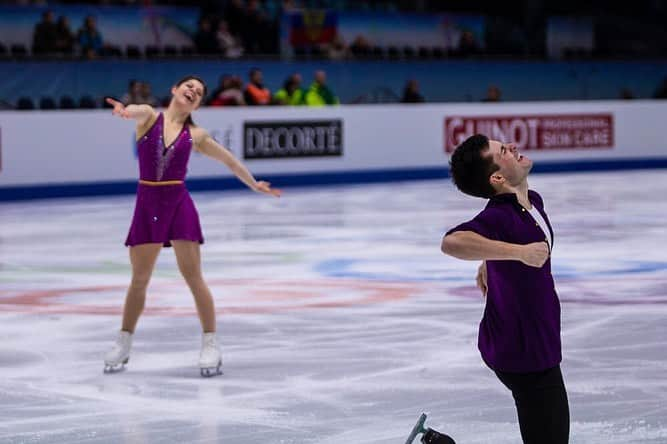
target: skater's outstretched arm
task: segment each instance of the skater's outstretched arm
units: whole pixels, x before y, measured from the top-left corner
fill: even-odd
[[[527,265],[539,268],[543,266],[549,255],[549,248],[547,242],[539,242],[522,245],[523,244],[513,244],[489,239],[471,231],[457,231],[445,236],[442,241],[441,248],[442,252],[457,258],[465,260],[517,260]]]
[[[245,166],[227,149],[214,140],[207,131],[199,127],[192,127],[191,132],[194,142],[194,146],[197,151],[223,163],[244,183],[250,188],[255,191],[271,195],[277,197],[281,196],[281,190],[271,188],[270,183],[263,181],[257,181]]]
[[[137,121],[137,126],[139,127],[143,126],[153,118],[156,114],[153,108],[149,105],[124,105],[120,102],[107,96],[106,102],[113,106],[112,114],[125,119],[133,119]]]

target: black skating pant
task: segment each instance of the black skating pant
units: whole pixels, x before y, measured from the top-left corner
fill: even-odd
[[[522,439],[524,444],[567,444],[569,439],[569,429],[570,425],[568,399],[560,368],[560,365],[544,371],[531,373],[511,373],[495,371],[496,375],[511,392],[515,400]]]
[[[429,428],[423,435],[421,440],[422,444],[456,444],[452,438],[447,435],[441,433]]]

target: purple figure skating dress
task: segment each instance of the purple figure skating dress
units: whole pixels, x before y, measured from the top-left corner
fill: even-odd
[[[125,245],[130,246],[148,243],[161,243],[165,246],[171,246],[171,240],[185,240],[203,243],[203,237],[197,211],[184,183],[188,162],[192,148],[192,137],[189,130],[189,125],[185,124],[174,141],[169,146],[165,146],[163,132],[164,118],[161,112],[152,126],[137,143],[140,175],[134,214]]]

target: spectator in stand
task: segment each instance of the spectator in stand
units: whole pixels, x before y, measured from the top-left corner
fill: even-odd
[[[221,53],[216,34],[213,30],[210,18],[202,17],[199,22],[198,29],[194,37],[194,41],[196,49],[199,54],[211,55]]]
[[[355,56],[360,56],[362,57],[367,56],[371,53],[372,47],[368,39],[361,35],[358,35],[353,41],[349,48],[350,52]]]
[[[71,30],[68,18],[65,16],[60,16],[57,21],[56,30],[55,47],[57,52],[65,54],[72,54],[74,50],[74,46],[75,40],[74,35]]]
[[[500,102],[501,100],[501,93],[500,89],[496,86],[494,85],[490,85],[487,90],[487,92],[486,97],[481,101],[486,102]]]
[[[83,26],[79,29],[77,38],[82,55],[86,58],[92,59],[98,55],[103,46],[103,40],[101,35],[97,28],[95,18],[92,16],[86,16]]]
[[[224,75],[220,80],[220,85],[213,93],[207,104],[209,106],[213,106],[217,107],[224,106],[245,106],[246,104],[242,90],[242,81],[240,77],[236,76]]]
[[[266,32],[268,25],[268,21],[260,8],[258,0],[248,0],[244,14],[244,25],[241,31],[241,37],[246,54],[259,54],[263,52],[263,43],[266,39]]]
[[[137,104],[141,104],[141,82],[137,80],[133,79],[129,81],[128,87],[128,91],[121,97],[121,101],[124,105]]]
[[[227,58],[239,58],[243,53],[243,48],[238,40],[233,36],[229,30],[228,23],[222,19],[218,24],[216,36],[218,43],[220,49]]]
[[[454,54],[460,57],[465,57],[477,55],[481,52],[478,44],[473,33],[470,31],[466,30],[461,33],[458,46]]]
[[[150,83],[133,79],[129,81],[127,93],[122,96],[121,101],[124,105],[141,105],[146,104],[155,107],[160,106],[160,101],[152,95]]]
[[[274,96],[274,103],[281,105],[289,105],[294,106],[305,105],[304,101],[305,97],[303,89],[301,88],[302,78],[299,73],[294,73],[288,77],[284,84],[283,88],[277,91]]]
[[[654,93],[653,98],[656,99],[667,99],[667,77],[665,77],[662,81],[662,82],[659,86]]]
[[[623,100],[632,100],[636,98],[634,94],[630,88],[626,87],[625,87],[620,90],[619,94],[619,98]]]
[[[152,91],[150,83],[146,82],[140,82],[140,92],[141,104],[146,104],[155,107],[159,106],[159,101],[156,97],[152,95]]]
[[[417,81],[411,78],[406,84],[401,101],[401,103],[424,103],[424,98],[419,92],[419,86]]]
[[[220,94],[230,87],[231,83],[232,76],[228,74],[225,74],[220,77],[218,85],[212,92],[210,96],[205,100],[204,105],[207,106],[224,106],[219,97]]]
[[[249,77],[250,81],[246,87],[244,95],[245,95],[245,100],[248,105],[269,105],[271,102],[271,91],[263,85],[263,76],[262,71],[257,68],[250,69]]]
[[[348,55],[348,49],[345,44],[342,38],[338,33],[336,35],[331,43],[328,47],[326,53],[329,59],[334,60],[340,60],[345,59]]]
[[[305,105],[312,106],[335,105],[340,103],[338,98],[334,94],[326,85],[326,73],[319,69],[315,74],[314,82],[307,91],[305,95]]]
[[[54,14],[52,10],[47,10],[42,15],[42,21],[36,24],[33,33],[33,42],[32,51],[35,55],[52,53],[56,51],[56,44],[57,28],[54,19]]]
[[[242,0],[229,0],[224,10],[223,15],[228,24],[230,33],[238,38],[241,34],[244,27],[245,19],[245,13]]]
[[[293,0],[283,0],[281,6],[281,13],[297,11],[299,9],[295,1]]]

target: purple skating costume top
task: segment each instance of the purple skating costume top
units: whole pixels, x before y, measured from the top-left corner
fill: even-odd
[[[203,243],[203,237],[197,212],[193,202],[183,182],[187,171],[187,165],[192,148],[192,138],[188,124],[184,125],[176,138],[166,147],[164,139],[164,117],[161,112],[152,126],[137,142],[139,163],[140,181],[147,181],[138,185],[136,205],[132,222],[125,245],[130,246],[148,243],[161,243],[165,246],[171,246],[171,240],[184,240]]]
[[[192,147],[192,139],[189,129],[189,125],[185,124],[169,147],[165,145],[164,134],[164,115],[160,113],[151,128],[137,141],[140,175],[140,180],[154,181],[185,180],[188,162]]]

